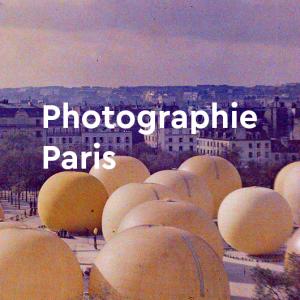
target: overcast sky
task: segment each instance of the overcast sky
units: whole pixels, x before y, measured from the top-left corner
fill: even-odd
[[[300,82],[300,0],[294,0],[180,0],[117,0],[0,0],[0,87],[55,85],[65,85],[69,86],[88,85],[114,86],[125,85],[175,85],[220,84],[224,83],[237,85],[276,84],[288,82]]]

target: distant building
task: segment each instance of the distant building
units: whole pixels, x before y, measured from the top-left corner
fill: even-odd
[[[74,128],[70,125],[69,128],[63,128],[63,122],[62,118],[57,120],[53,121],[50,122],[49,127],[48,129],[44,129],[44,145],[50,146],[54,146],[58,147],[61,151],[73,150],[80,150],[81,148],[82,141],[81,134],[81,128]]]
[[[151,147],[159,150],[164,151],[171,153],[187,152],[196,152],[197,139],[197,135],[191,133],[191,129],[189,127],[184,129],[176,129],[172,128],[171,124],[172,118],[168,116],[165,120],[164,128],[160,128],[159,118],[156,119],[157,126],[152,134],[144,136],[144,142]],[[160,110],[173,112],[179,108],[174,105],[166,106],[165,104],[155,107],[157,114]]]
[[[132,131],[123,130],[119,128],[112,129],[108,129],[104,127],[101,127],[94,130],[89,129],[85,128],[82,129],[82,144],[86,150],[94,151],[94,143],[100,143],[101,147],[100,150],[105,151],[110,150],[108,151],[122,152],[122,151],[126,152],[130,152],[132,148]]]
[[[272,162],[275,164],[286,164],[291,162],[300,160],[300,140],[293,140],[283,139],[281,140],[272,140]]]
[[[197,136],[192,134],[190,128],[184,129],[163,128],[156,131],[152,134],[147,136],[145,134],[145,143],[153,148],[161,149],[160,150],[172,153],[177,153],[186,151],[191,152],[196,152]]]
[[[43,143],[43,109],[30,103],[26,105],[19,106],[11,104],[7,101],[2,101],[0,104],[0,140],[7,135],[11,135],[15,133],[22,133],[32,137],[34,141]]]
[[[62,151],[72,150],[73,151],[93,151],[94,149],[93,145],[97,142],[101,145],[100,150],[122,151],[131,152],[133,141],[132,132],[117,128],[112,130],[101,127],[94,130],[86,129],[81,124],[79,129],[72,126],[72,120],[69,120],[69,128],[63,128],[63,122],[62,118],[49,122],[49,128],[45,129],[43,127],[43,108],[29,103],[25,105],[19,105],[11,104],[7,101],[5,101],[0,104],[0,140],[7,135],[11,135],[15,133],[22,133],[31,137],[35,143],[36,142],[42,145],[50,145],[58,147]],[[82,113],[85,111],[77,108],[78,113]]]
[[[238,155],[241,166],[245,166],[252,161],[262,165],[266,165],[270,164],[277,165],[285,164],[293,161],[300,160],[300,140],[289,140],[288,138],[276,139],[274,138],[270,139],[264,130],[260,129],[251,131],[240,128],[236,132],[233,130],[221,130],[217,131],[207,130],[200,131],[197,143],[197,152],[201,155],[216,155],[225,157],[234,153]]]
[[[245,165],[251,161],[256,161],[263,164],[269,162],[271,155],[271,143],[263,130],[252,131],[248,131],[240,127],[237,134],[234,130],[218,130],[220,131],[204,130],[200,131],[197,141],[197,153],[204,155],[209,155],[226,156],[233,152],[238,153],[241,165]]]
[[[96,143],[100,143],[100,151],[105,151],[109,150],[118,152],[119,151],[130,152],[132,148],[132,132],[130,131],[123,130],[119,128],[112,129],[108,129],[102,126],[98,128],[94,129],[90,129],[86,128],[81,125],[80,128],[74,128],[72,125],[67,128],[63,128],[63,123],[62,119],[51,122],[49,128],[45,130],[44,136],[45,134],[44,144],[57,146],[61,151],[71,150],[76,151],[95,151],[94,144]]]
[[[269,125],[269,133],[270,137],[274,138],[289,137],[289,136],[293,129],[292,130],[293,122],[293,114],[291,109],[285,106],[284,102],[280,102],[280,101],[279,97],[276,97],[273,103],[268,107],[267,108],[265,113],[265,117]]]

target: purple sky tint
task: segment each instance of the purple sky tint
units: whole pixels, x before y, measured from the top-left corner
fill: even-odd
[[[107,86],[152,84],[156,85],[203,84],[207,83],[216,84],[226,83],[238,85],[271,84],[300,81],[300,0],[172,0],[105,0],[0,0],[0,87],[6,87],[36,85],[98,85]]]

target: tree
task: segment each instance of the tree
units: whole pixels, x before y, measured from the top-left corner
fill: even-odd
[[[255,299],[260,300],[272,300],[276,299],[281,300],[299,300],[300,294],[300,264],[299,255],[291,254],[288,259],[289,260],[288,265],[291,267],[283,272],[277,272],[266,269],[259,267],[254,268],[252,275],[256,285],[255,288]]]
[[[251,161],[245,167],[241,168],[239,168],[239,171],[243,180],[243,186],[261,186],[271,188],[273,185],[274,180],[276,176],[280,169],[280,167],[272,165],[267,164],[263,166],[255,161]]]
[[[16,133],[7,135],[1,140],[0,149],[1,160],[0,161],[0,184],[3,189],[13,189],[17,194],[28,189],[38,189],[49,176],[58,171],[58,168],[53,168],[49,171],[43,169],[43,161],[42,144],[36,143],[30,136],[20,133]]]
[[[155,149],[152,148],[148,145],[143,142],[141,142],[134,145],[133,144],[132,151],[132,156],[138,158],[142,155],[146,153],[149,154],[155,154]]]
[[[231,162],[234,166],[238,168],[239,167],[241,163],[240,158],[240,153],[241,149],[236,147],[233,151],[233,149],[226,149],[224,155],[221,156]]]

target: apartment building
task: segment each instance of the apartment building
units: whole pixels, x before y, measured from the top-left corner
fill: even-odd
[[[34,142],[43,143],[43,109],[30,103],[25,105],[19,106],[12,104],[5,100],[0,103],[0,140],[7,135],[11,135],[15,133],[23,133],[33,138]]]
[[[172,153],[177,153],[186,151],[191,152],[196,152],[197,140],[197,136],[192,134],[190,128],[185,129],[164,128],[157,130],[152,134],[145,137],[145,143],[153,148],[161,149],[160,150]]]
[[[60,119],[50,122],[48,129],[44,129],[43,134],[44,132],[44,145],[52,145],[58,147],[62,151],[73,150],[73,151],[77,150],[81,150],[82,146],[82,128],[74,128],[72,125],[67,128],[63,128],[63,121],[64,120]]]
[[[104,151],[113,151],[117,152],[122,151],[129,152],[132,148],[132,131],[123,130],[119,128],[109,129],[104,127],[100,127],[95,130],[84,128],[81,135],[82,139],[82,144],[86,150],[93,151],[95,143],[100,143],[101,147],[100,149]]]
[[[271,156],[271,142],[266,136],[265,132],[261,131],[248,132],[242,129],[239,129],[239,133],[229,130],[212,131],[210,130],[204,131],[200,131],[199,136],[197,142],[197,153],[205,155],[203,154],[226,156],[228,153],[233,152],[238,153],[241,164],[245,164],[250,161],[254,160],[260,163],[266,163],[270,160]]]
[[[33,141],[43,145],[51,145],[56,146],[62,151],[72,150],[73,151],[79,151],[94,150],[93,144],[97,142],[101,144],[101,150],[122,151],[130,152],[132,148],[132,132],[118,128],[111,130],[102,126],[94,130],[81,127],[75,129],[70,119],[68,128],[63,128],[63,118],[49,122],[49,128],[45,129],[43,127],[43,110],[42,106],[36,106],[30,103],[19,105],[11,104],[7,101],[2,101],[0,104],[0,141],[6,135],[11,135],[15,133],[22,133],[33,138]]]
[[[238,155],[241,165],[244,166],[253,161],[262,165],[271,164],[282,164],[294,161],[300,159],[300,141],[293,140],[295,141],[281,139],[269,138],[265,131],[261,129],[251,131],[239,128],[237,132],[233,130],[229,130],[211,131],[213,130],[200,131],[197,141],[197,153],[204,155],[214,155],[225,156],[234,153]]]

